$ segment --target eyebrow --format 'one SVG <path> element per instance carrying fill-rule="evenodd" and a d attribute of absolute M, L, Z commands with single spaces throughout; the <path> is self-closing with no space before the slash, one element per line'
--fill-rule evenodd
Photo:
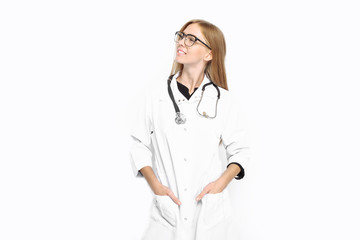
<path fill-rule="evenodd" d="M 182 32 L 189 36 L 192 36 L 201 40 L 202 41 L 200 38 L 192 34 L 188 34 L 184 32 Z"/>

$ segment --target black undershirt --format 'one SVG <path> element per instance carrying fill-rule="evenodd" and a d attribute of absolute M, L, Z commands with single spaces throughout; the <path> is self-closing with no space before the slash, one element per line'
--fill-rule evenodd
<path fill-rule="evenodd" d="M 179 90 L 184 96 L 185 97 L 186 97 L 188 101 L 190 98 L 195 92 L 198 88 L 195 88 L 192 94 L 189 94 L 189 89 L 184 85 L 177 81 L 177 85 Z"/>
<path fill-rule="evenodd" d="M 191 94 L 189 94 L 189 89 L 184 85 L 177 81 L 178 90 L 182 93 L 183 96 L 187 98 L 188 101 L 198 88 L 195 88 L 193 93 Z M 235 176 L 235 179 L 239 180 L 243 178 L 245 173 L 243 168 L 239 163 L 233 162 L 229 164 L 228 164 L 227 168 L 230 164 L 235 164 L 239 166 L 241 170 L 237 176 Z"/>

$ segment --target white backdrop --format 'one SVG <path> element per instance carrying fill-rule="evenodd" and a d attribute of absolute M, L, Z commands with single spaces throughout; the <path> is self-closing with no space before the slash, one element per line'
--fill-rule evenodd
<path fill-rule="evenodd" d="M 151 193 L 145 181 L 133 177 L 128 155 L 130 115 L 141 89 L 153 81 L 165 81 L 170 71 L 174 48 L 173 35 L 186 21 L 196 18 L 208 20 L 221 28 L 226 38 L 228 51 L 226 62 L 230 90 L 236 92 L 246 114 L 251 135 L 252 161 L 244 179 L 230 183 L 241 232 L 239 240 L 360 239 L 359 154 L 360 133 L 359 98 L 360 62 L 360 1 L 322 1 L 318 0 L 288 1 L 134 1 L 126 3 L 119 1 L 65 1 L 0 1 L 0 239 L 34 239 L 38 240 L 61 239 L 138 239 L 146 226 L 151 198 Z"/>

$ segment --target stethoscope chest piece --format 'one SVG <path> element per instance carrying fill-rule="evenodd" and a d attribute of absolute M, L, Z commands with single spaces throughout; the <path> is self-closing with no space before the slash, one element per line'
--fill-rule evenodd
<path fill-rule="evenodd" d="M 177 112 L 176 115 L 175 122 L 178 124 L 185 124 L 186 122 L 186 120 L 185 115 L 180 112 Z"/>

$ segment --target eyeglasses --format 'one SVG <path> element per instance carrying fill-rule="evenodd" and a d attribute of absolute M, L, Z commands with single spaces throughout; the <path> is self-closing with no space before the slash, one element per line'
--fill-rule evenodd
<path fill-rule="evenodd" d="M 195 36 L 191 34 L 186 34 L 180 31 L 177 31 L 175 34 L 175 39 L 174 39 L 176 43 L 177 43 L 185 37 L 185 41 L 184 42 L 187 47 L 189 47 L 193 46 L 196 41 L 198 41 L 205 45 L 205 46 L 211 50 L 211 48 L 205 43 Z"/>

